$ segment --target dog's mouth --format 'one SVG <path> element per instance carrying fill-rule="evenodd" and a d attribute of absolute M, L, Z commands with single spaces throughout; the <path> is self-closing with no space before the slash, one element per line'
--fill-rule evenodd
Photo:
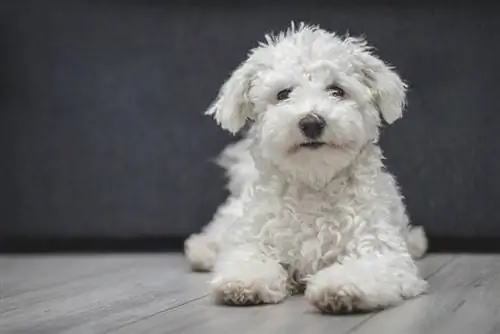
<path fill-rule="evenodd" d="M 317 141 L 309 141 L 311 142 L 306 142 L 299 144 L 300 149 L 301 148 L 316 149 L 317 149 L 327 144 L 325 142 Z"/>
<path fill-rule="evenodd" d="M 329 142 L 319 141 L 304 141 L 306 142 L 299 143 L 290 148 L 289 153 L 296 153 L 301 150 L 304 149 L 313 151 L 321 148 L 326 147 L 333 149 L 340 150 L 344 149 L 344 146 Z"/>

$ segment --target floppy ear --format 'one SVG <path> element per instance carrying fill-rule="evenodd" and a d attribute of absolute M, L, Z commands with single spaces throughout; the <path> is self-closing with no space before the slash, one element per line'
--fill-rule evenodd
<path fill-rule="evenodd" d="M 355 45 L 359 48 L 357 54 L 361 64 L 360 64 L 366 86 L 372 91 L 373 97 L 373 102 L 379 111 L 386 123 L 391 124 L 398 119 L 402 117 L 403 110 L 406 104 L 406 94 L 407 86 L 396 72 L 390 66 L 386 64 L 376 56 L 371 53 L 371 50 L 363 39 L 355 38 L 347 38 L 346 42 Z"/>
<path fill-rule="evenodd" d="M 244 63 L 235 70 L 227 81 L 223 85 L 220 90 L 216 99 L 205 113 L 207 115 L 212 115 L 218 124 L 224 129 L 234 134 L 240 130 L 245 124 L 247 120 L 252 116 L 253 106 L 248 96 L 252 78 L 255 72 L 254 67 L 248 63 Z"/>
<path fill-rule="evenodd" d="M 374 93 L 374 102 L 381 115 L 388 124 L 391 124 L 402 117 L 403 110 L 406 104 L 406 85 L 402 80 L 397 73 L 390 69 L 388 66 L 378 59 L 374 58 L 375 60 L 371 62 L 372 67 L 365 72 L 364 74 L 367 79 L 367 83 Z"/>

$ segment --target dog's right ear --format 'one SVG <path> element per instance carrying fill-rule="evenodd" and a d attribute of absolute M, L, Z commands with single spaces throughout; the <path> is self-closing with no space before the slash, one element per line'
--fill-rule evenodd
<path fill-rule="evenodd" d="M 238 132 L 245 124 L 248 119 L 252 117 L 253 106 L 248 95 L 253 75 L 255 74 L 255 67 L 246 62 L 237 68 L 223 85 L 220 90 L 216 99 L 205 113 L 207 115 L 212 115 L 218 124 L 224 129 L 234 134 Z"/>

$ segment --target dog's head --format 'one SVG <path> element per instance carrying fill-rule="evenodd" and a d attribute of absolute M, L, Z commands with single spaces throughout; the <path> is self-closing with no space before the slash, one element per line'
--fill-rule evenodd
<path fill-rule="evenodd" d="M 389 124 L 401 117 L 404 108 L 406 86 L 399 76 L 387 65 L 373 54 L 363 39 L 348 37 L 341 38 L 314 26 L 301 25 L 296 29 L 292 23 L 291 29 L 276 36 L 266 36 L 266 41 L 250 52 L 247 60 L 237 68 L 222 87 L 216 100 L 206 113 L 214 117 L 221 127 L 233 133 L 238 132 L 248 121 L 252 121 L 252 130 L 259 158 L 271 163 L 284 172 L 306 171 L 310 173 L 325 173 L 325 177 L 332 176 L 341 169 L 349 165 L 367 143 L 377 141 L 382 118 Z"/>

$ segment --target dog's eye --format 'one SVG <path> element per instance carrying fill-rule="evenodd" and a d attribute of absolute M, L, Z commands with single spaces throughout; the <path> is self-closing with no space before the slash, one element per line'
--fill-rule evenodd
<path fill-rule="evenodd" d="M 332 96 L 339 97 L 344 97 L 345 95 L 345 91 L 340 87 L 334 84 L 327 86 L 327 90 Z"/>
<path fill-rule="evenodd" d="M 277 93 L 276 97 L 278 101 L 282 101 L 288 99 L 290 94 L 293 91 L 291 90 L 293 89 L 290 88 L 282 90 Z"/>

